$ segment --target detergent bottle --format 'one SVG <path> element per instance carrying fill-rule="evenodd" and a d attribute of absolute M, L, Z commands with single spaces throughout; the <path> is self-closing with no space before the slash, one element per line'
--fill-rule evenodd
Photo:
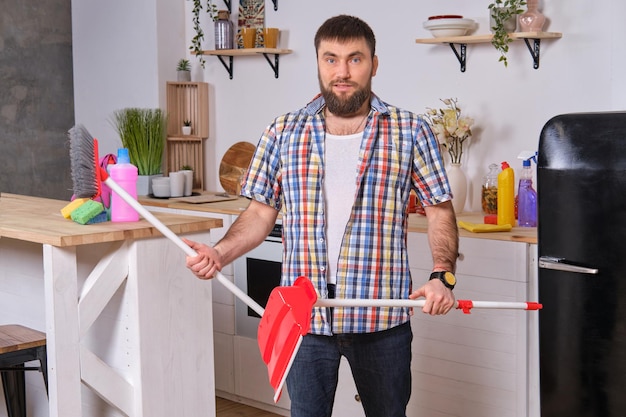
<path fill-rule="evenodd" d="M 138 171 L 137 167 L 130 163 L 130 159 L 128 149 L 124 148 L 118 148 L 117 163 L 109 166 L 110 177 L 134 198 L 137 199 L 137 189 Z M 111 197 L 111 222 L 133 222 L 139 220 L 139 214 L 114 191 Z"/>
<path fill-rule="evenodd" d="M 506 161 L 505 161 L 501 163 L 502 171 L 498 174 L 497 203 L 497 225 L 503 225 L 508 224 L 515 227 L 514 201 L 515 203 L 514 178 L 514 171 Z"/>
<path fill-rule="evenodd" d="M 522 153 L 518 158 L 523 159 L 523 165 L 518 188 L 518 223 L 520 227 L 537 227 L 537 195 L 536 191 L 533 187 L 532 180 L 533 176 L 531 166 L 531 160 L 536 161 L 536 153 L 532 154 L 532 156 Z"/>

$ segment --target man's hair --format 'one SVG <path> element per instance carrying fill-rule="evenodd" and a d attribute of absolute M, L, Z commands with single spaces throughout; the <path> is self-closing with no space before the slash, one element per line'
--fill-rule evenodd
<path fill-rule="evenodd" d="M 337 41 L 342 42 L 360 39 L 364 39 L 370 48 L 372 58 L 375 54 L 375 49 L 376 43 L 375 36 L 370 26 L 365 22 L 357 17 L 346 15 L 338 15 L 327 20 L 321 25 L 316 34 L 314 39 L 315 49 L 317 54 L 321 41 Z"/>

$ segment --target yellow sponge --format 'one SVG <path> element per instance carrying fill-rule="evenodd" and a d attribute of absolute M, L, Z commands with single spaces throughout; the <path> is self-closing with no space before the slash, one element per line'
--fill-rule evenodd
<path fill-rule="evenodd" d="M 102 203 L 93 200 L 89 200 L 81 205 L 77 208 L 71 212 L 71 216 L 72 220 L 78 223 L 83 225 L 87 223 L 92 219 L 104 211 L 104 207 Z"/>
<path fill-rule="evenodd" d="M 474 233 L 495 232 L 507 232 L 511 231 L 512 227 L 510 224 L 501 225 L 485 224 L 472 223 L 463 221 L 457 221 L 458 225 L 463 228 L 469 231 Z"/>
<path fill-rule="evenodd" d="M 76 199 L 72 201 L 63 208 L 61 210 L 61 214 L 62 214 L 64 218 L 69 219 L 71 218 L 71 212 L 87 201 L 91 199 L 87 198 L 76 198 Z"/>

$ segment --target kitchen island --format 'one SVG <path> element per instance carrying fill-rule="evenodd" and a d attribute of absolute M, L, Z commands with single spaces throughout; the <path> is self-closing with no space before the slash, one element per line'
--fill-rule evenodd
<path fill-rule="evenodd" d="M 184 266 L 184 253 L 145 220 L 131 223 L 104 223 L 81 225 L 62 217 L 60 210 L 68 202 L 3 193 L 0 197 L 0 315 L 2 323 L 19 323 L 47 333 L 49 381 L 49 401 L 39 375 L 27 375 L 28 417 L 132 416 L 136 417 L 213 416 L 215 412 L 211 284 L 194 278 Z M 223 227 L 221 219 L 157 213 L 157 217 L 175 233 L 201 240 L 208 239 L 210 229 Z M 0 406 L 0 417 L 6 412 Z"/>

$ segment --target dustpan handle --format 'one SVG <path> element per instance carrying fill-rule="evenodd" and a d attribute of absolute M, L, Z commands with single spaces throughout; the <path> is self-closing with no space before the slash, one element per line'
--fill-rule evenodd
<path fill-rule="evenodd" d="M 146 220 L 159 230 L 163 235 L 178 246 L 189 256 L 197 256 L 197 252 L 190 247 L 179 237 L 166 226 L 144 207 L 132 196 L 112 179 L 109 177 L 103 182 L 107 185 Z M 265 310 L 250 297 L 233 283 L 225 277 L 218 271 L 216 277 L 220 283 L 226 287 L 230 291 L 258 314 L 262 316 Z"/>
<path fill-rule="evenodd" d="M 318 307 L 423 307 L 425 303 L 424 299 L 415 300 L 397 299 L 318 299 L 314 305 Z M 533 302 L 510 302 L 488 301 L 456 300 L 455 308 L 468 312 L 472 308 L 499 309 L 512 309 L 537 310 L 542 308 L 541 304 Z"/>

